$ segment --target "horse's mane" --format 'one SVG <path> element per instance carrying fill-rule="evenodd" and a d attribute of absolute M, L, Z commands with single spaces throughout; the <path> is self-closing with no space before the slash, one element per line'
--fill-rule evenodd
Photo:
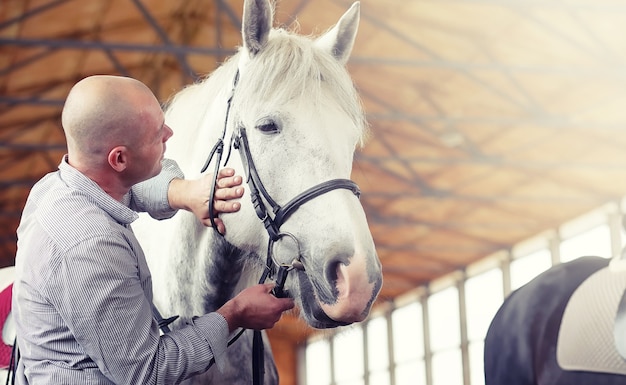
<path fill-rule="evenodd" d="M 273 29 L 265 45 L 246 69 L 247 82 L 240 82 L 235 95 L 261 95 L 264 100 L 269 100 L 279 105 L 306 95 L 302 100 L 321 105 L 331 103 L 345 112 L 353 120 L 355 128 L 361 131 L 357 133 L 363 143 L 367 134 L 367 126 L 361 103 L 353 83 L 345 67 L 329 54 L 314 46 L 311 38 L 295 34 L 283 29 Z M 176 103 L 177 108 L 185 107 L 189 111 L 187 123 L 193 124 L 190 115 L 194 115 L 198 124 L 202 118 L 201 114 L 192 114 L 191 111 L 205 111 L 207 102 L 215 99 L 220 93 L 227 94 L 232 86 L 240 55 L 246 54 L 241 47 L 237 54 L 233 56 L 208 76 L 196 83 L 187 87 L 178 93 L 168 102 L 166 107 L 170 107 L 181 98 L 186 99 L 184 103 Z M 259 99 L 248 98 L 240 101 L 242 111 L 258 108 Z M 328 100 L 328 93 L 321 92 L 331 87 L 334 100 Z"/>
<path fill-rule="evenodd" d="M 203 114 L 196 113 L 199 111 L 206 111 L 209 103 L 216 99 L 218 95 L 222 94 L 226 95 L 230 88 L 226 89 L 225 85 L 232 86 L 234 75 L 237 68 L 237 54 L 227 60 L 213 72 L 202 78 L 199 81 L 187 86 L 170 97 L 163 106 L 165 111 L 167 112 L 175 108 L 178 110 L 186 110 L 185 119 L 186 123 L 192 126 L 198 126 L 204 117 Z"/>

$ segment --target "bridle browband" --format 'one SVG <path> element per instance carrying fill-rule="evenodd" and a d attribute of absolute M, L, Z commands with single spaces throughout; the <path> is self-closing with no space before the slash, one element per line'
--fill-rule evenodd
<path fill-rule="evenodd" d="M 321 195 L 337 189 L 346 189 L 352 192 L 355 196 L 360 197 L 360 189 L 356 183 L 348 179 L 334 179 L 326 181 L 309 188 L 281 206 L 272 198 L 262 182 L 251 154 L 245 127 L 239 124 L 231 137 L 229 149 L 224 165 L 228 162 L 232 148 L 238 149 L 244 167 L 251 200 L 258 218 L 262 221 L 269 236 L 265 269 L 258 283 L 264 283 L 268 277 L 272 278 L 275 272 L 275 286 L 271 293 L 278 297 L 285 297 L 284 286 L 289 271 L 294 269 L 305 270 L 304 265 L 301 261 L 300 248 L 296 237 L 288 232 L 281 232 L 280 228 L 285 222 L 300 206 Z M 232 101 L 239 79 L 239 70 L 236 71 L 230 95 L 227 101 L 226 115 L 222 134 L 213 147 L 200 173 L 205 172 L 214 157 L 217 156 L 213 173 L 214 179 L 211 187 L 208 205 L 209 215 L 212 227 L 217 230 L 214 214 L 214 201 L 218 174 L 224 147 L 224 140 L 228 126 Z M 255 329 L 253 339 L 253 385 L 263 385 L 264 371 L 264 354 L 263 343 L 260 331 Z M 297 246 L 298 254 L 289 264 L 281 264 L 273 258 L 273 247 L 276 242 L 285 237 L 292 239 Z M 229 346 L 241 335 L 242 331 L 229 342 Z"/>

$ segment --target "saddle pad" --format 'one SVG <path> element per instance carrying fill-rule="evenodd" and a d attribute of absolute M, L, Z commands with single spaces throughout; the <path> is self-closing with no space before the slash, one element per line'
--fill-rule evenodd
<path fill-rule="evenodd" d="M 2 330 L 4 325 L 8 318 L 11 310 L 12 289 L 13 285 L 12 283 L 0 292 L 0 331 Z M 1 337 L 0 339 L 0 369 L 5 369 L 9 367 L 12 351 L 12 346 L 5 343 Z"/>
<path fill-rule="evenodd" d="M 562 369 L 621 374 L 626 375 L 626 362 L 620 355 L 615 347 L 614 334 L 614 325 L 617 309 L 623 293 L 626 288 L 626 270 L 611 268 L 611 265 L 598 271 L 585 280 L 575 291 L 567 304 L 562 320 L 557 343 L 557 361 Z"/>

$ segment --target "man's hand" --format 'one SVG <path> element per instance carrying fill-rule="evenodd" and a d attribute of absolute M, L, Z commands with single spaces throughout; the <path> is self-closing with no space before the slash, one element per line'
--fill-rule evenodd
<path fill-rule="evenodd" d="M 274 283 L 267 283 L 265 284 L 259 284 L 246 288 L 235 297 L 224 304 L 224 305 L 216 311 L 225 318 L 229 326 L 229 331 L 232 332 L 238 328 L 260 330 L 272 328 L 279 320 L 283 312 L 294 307 L 294 301 L 290 298 L 277 298 L 269 293 L 274 287 Z"/>
<path fill-rule="evenodd" d="M 175 179 L 171 181 L 168 196 L 171 208 L 184 209 L 194 213 L 199 220 L 206 226 L 211 226 L 208 204 L 210 197 L 211 184 L 213 183 L 213 174 L 208 173 L 195 180 L 191 180 Z M 243 195 L 244 190 L 241 186 L 242 182 L 242 177 L 235 174 L 234 168 L 224 168 L 219 171 L 216 184 L 216 188 L 214 200 L 214 219 L 218 230 L 221 234 L 225 234 L 225 227 L 222 221 L 218 217 L 219 213 L 226 213 L 235 212 L 239 210 L 241 206 L 240 202 L 235 201 Z"/>

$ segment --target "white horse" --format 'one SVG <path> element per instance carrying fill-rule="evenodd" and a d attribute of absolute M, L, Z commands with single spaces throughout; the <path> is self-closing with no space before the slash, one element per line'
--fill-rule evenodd
<path fill-rule="evenodd" d="M 330 328 L 364 320 L 382 285 L 381 267 L 355 185 L 349 181 L 355 148 L 364 140 L 366 125 L 359 99 L 345 66 L 353 45 L 359 23 L 359 4 L 355 3 L 332 29 L 316 39 L 273 27 L 273 10 L 269 1 L 245 0 L 242 27 L 243 45 L 236 54 L 204 80 L 179 92 L 166 107 L 166 122 L 174 131 L 165 156 L 176 160 L 188 178 L 198 177 L 213 146 L 223 137 L 225 146 L 221 167 L 225 164 L 249 179 L 239 212 L 220 216 L 228 229 L 224 237 L 205 227 L 189 212 L 179 212 L 172 219 L 158 222 L 144 216 L 132 226 L 145 251 L 153 278 L 155 304 L 165 318 L 180 314 L 179 324 L 193 316 L 213 311 L 245 287 L 257 282 L 265 268 L 269 251 L 269 268 L 275 270 L 280 265 L 290 268 L 284 288 L 295 300 L 305 321 L 314 328 Z M 188 384 L 251 384 L 252 331 L 248 331 L 227 350 L 230 366 L 221 372 L 214 367 Z M 277 384 L 278 380 L 269 345 L 265 342 L 265 384 Z M 250 196 L 259 203 L 255 209 Z"/>
<path fill-rule="evenodd" d="M 243 47 L 209 77 L 182 90 L 170 102 L 166 111 L 166 121 L 176 134 L 169 140 L 166 156 L 176 160 L 187 177 L 198 177 L 214 144 L 224 138 L 227 165 L 255 182 L 248 182 L 240 212 L 221 215 L 227 229 L 225 237 L 205 227 L 189 212 L 179 212 L 172 219 L 158 222 L 144 215 L 132 226 L 145 251 L 153 278 L 154 303 L 164 317 L 180 315 L 172 329 L 194 316 L 215 310 L 245 287 L 257 282 L 268 262 L 274 278 L 279 266 L 289 270 L 284 287 L 287 294 L 294 298 L 305 321 L 314 328 L 331 328 L 364 320 L 382 285 L 382 272 L 363 209 L 358 200 L 358 187 L 349 181 L 354 150 L 364 139 L 366 125 L 359 99 L 345 66 L 353 46 L 359 22 L 359 2 L 354 4 L 332 29 L 316 39 L 273 28 L 273 10 L 269 1 L 245 0 L 243 20 Z M 221 372 L 215 368 L 186 382 L 190 384 L 250 384 L 252 380 L 252 332 L 248 331 L 227 350 L 229 367 Z M 278 377 L 269 345 L 265 339 L 265 385 L 278 384 Z M 267 210 L 266 223 L 259 220 L 250 195 L 260 203 L 256 210 Z M 14 331 L 10 322 L 5 326 L 4 341 L 12 344 Z M 230 148 L 230 142 L 237 142 L 243 158 Z M 9 267 L 7 285 L 14 271 Z M 250 194 L 260 188 L 260 195 Z"/>

